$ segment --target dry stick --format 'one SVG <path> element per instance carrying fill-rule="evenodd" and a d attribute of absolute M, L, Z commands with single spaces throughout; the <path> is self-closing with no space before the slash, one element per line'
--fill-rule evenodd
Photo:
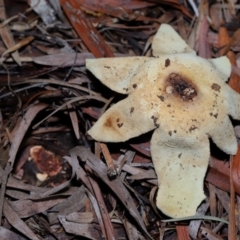
<path fill-rule="evenodd" d="M 222 222 L 226 224 L 230 224 L 229 223 L 227 220 L 217 217 L 211 216 L 201 215 L 197 216 L 196 215 L 192 216 L 179 218 L 175 218 L 163 220 L 160 221 L 165 222 L 172 222 L 185 221 L 198 220 L 202 220 L 215 221 Z"/>
<path fill-rule="evenodd" d="M 0 28 L 2 28 L 6 26 L 8 24 L 14 20 L 19 18 L 19 14 L 15 15 L 9 18 L 4 20 L 0 25 Z M 20 14 L 22 15 L 27 13 L 33 10 L 32 9 L 31 7 L 29 8 L 27 8 L 24 13 Z"/>
<path fill-rule="evenodd" d="M 16 52 L 14 53 L 18 53 L 16 51 L 20 48 L 30 43 L 30 42 L 35 38 L 30 36 L 22 40 L 18 43 L 13 46 L 12 46 L 5 51 L 2 55 L 0 61 L 0 65 L 2 65 L 2 67 L 6 69 L 8 77 L 8 87 L 13 94 L 18 100 L 18 111 L 14 114 L 13 119 L 10 130 L 12 130 L 11 129 L 17 118 L 18 112 L 21 109 L 22 105 L 21 99 L 20 99 L 18 95 L 15 94 L 10 85 L 10 76 L 8 68 L 3 63 L 4 58 L 3 58 L 6 54 Z M 0 7 L 4 7 L 4 4 L 2 0 L 0 0 Z M 12 56 L 15 60 L 17 62 L 17 60 L 16 55 L 12 54 Z M 6 12 L 1 12 L 4 16 L 2 17 L 6 18 L 5 13 Z M 18 61 L 18 63 L 20 66 L 21 64 Z"/>
<path fill-rule="evenodd" d="M 229 218 L 228 235 L 228 239 L 235 240 L 236 240 L 236 233 L 235 216 L 235 191 L 233 183 L 232 174 L 233 161 L 234 161 L 232 154 L 230 157 L 230 207 Z"/>
<path fill-rule="evenodd" d="M 42 123 L 58 111 L 62 109 L 68 105 L 69 104 L 76 102 L 84 101 L 90 99 L 95 99 L 101 101 L 102 99 L 98 97 L 94 96 L 80 96 L 82 97 L 77 97 L 70 100 L 71 101 L 66 102 L 59 107 L 42 120 L 33 126 L 32 129 L 35 129 Z"/>
<path fill-rule="evenodd" d="M 89 177 L 89 181 L 91 184 L 93 191 L 93 193 L 90 193 L 92 192 L 88 191 L 89 198 L 91 196 L 89 193 L 96 195 L 95 196 L 100 215 L 98 215 L 99 225 L 101 220 L 102 231 L 105 232 L 106 239 L 112 240 L 116 240 L 115 232 L 109 215 L 107 211 L 106 205 L 103 198 L 101 191 L 97 182 L 93 178 Z M 93 170 L 88 166 L 86 166 L 86 170 Z M 98 209 L 95 209 L 95 213 L 97 213 L 96 210 Z"/>
<path fill-rule="evenodd" d="M 189 234 L 188 231 L 188 226 L 186 226 L 176 225 L 177 234 L 178 238 L 178 240 L 190 240 Z"/>
<path fill-rule="evenodd" d="M 68 78 L 71 74 L 73 70 L 73 69 L 75 66 L 77 59 L 77 51 L 75 54 L 74 62 L 70 69 L 63 80 L 64 82 L 67 81 Z"/>
<path fill-rule="evenodd" d="M 15 45 L 14 39 L 11 32 L 10 31 L 7 25 L 0 27 L 0 34 L 2 38 L 2 40 L 7 48 L 9 48 Z M 6 20 L 7 18 L 5 8 L 4 0 L 0 0 L 0 22 L 2 22 Z M 19 61 L 19 54 L 16 50 L 16 52 L 11 53 L 12 58 L 14 59 L 19 66 L 21 66 L 21 61 Z"/>
<path fill-rule="evenodd" d="M 19 96 L 15 94 L 12 88 L 11 89 L 10 81 L 11 77 L 10 79 L 10 74 L 8 69 L 6 65 L 4 64 L 2 64 L 2 67 L 6 70 L 7 74 L 7 79 L 8 87 L 11 92 L 13 95 L 14 96 L 17 98 L 18 102 L 17 107 L 18 107 L 16 112 L 14 114 L 11 120 L 11 123 L 9 127 L 9 129 L 11 132 L 14 127 L 14 123 L 15 124 L 17 120 L 18 114 L 22 106 L 22 102 Z"/>
<path fill-rule="evenodd" d="M 106 145 L 107 144 L 101 143 L 100 142 L 100 146 L 105 159 L 107 164 L 108 170 L 108 175 L 111 177 L 116 176 L 118 173 L 117 167 L 114 163 L 109 151 Z"/>
<path fill-rule="evenodd" d="M 33 80 L 28 80 L 17 83 L 11 84 L 14 86 L 29 83 L 35 83 L 50 84 L 59 85 L 61 86 L 68 87 L 83 91 L 88 93 L 92 95 L 98 96 L 104 101 L 102 102 L 107 102 L 108 100 L 102 97 L 101 96 L 100 94 L 86 88 L 81 86 L 79 86 L 76 84 L 71 84 L 66 82 L 60 81 L 62 80 L 46 79 L 31 79 Z"/>
<path fill-rule="evenodd" d="M 30 36 L 28 37 L 23 39 L 18 43 L 13 46 L 5 51 L 2 55 L 1 57 L 0 64 L 2 64 L 4 60 L 5 55 L 9 54 L 10 53 L 14 52 L 18 50 L 24 46 L 28 44 L 35 39 L 33 38 L 35 37 Z"/>
<path fill-rule="evenodd" d="M 105 112 L 107 108 L 114 98 L 114 96 L 110 98 L 109 97 L 109 101 L 108 99 L 104 106 L 101 110 L 102 114 L 103 113 Z"/>

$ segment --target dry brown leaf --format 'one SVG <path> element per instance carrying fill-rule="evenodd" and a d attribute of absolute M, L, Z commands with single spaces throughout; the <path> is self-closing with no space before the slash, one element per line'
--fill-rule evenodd
<path fill-rule="evenodd" d="M 150 170 L 143 170 L 143 171 L 139 173 L 128 177 L 128 179 L 134 180 L 138 180 L 151 179 L 156 179 L 157 177 L 155 171 L 152 169 L 148 169 Z"/>
<path fill-rule="evenodd" d="M 177 235 L 179 240 L 190 240 L 191 238 L 189 237 L 188 230 L 188 226 L 184 226 L 176 225 Z"/>
<path fill-rule="evenodd" d="M 126 233 L 128 237 L 128 239 L 135 240 L 139 240 L 138 233 L 138 232 L 134 225 L 126 218 L 124 218 L 123 221 L 124 226 L 126 231 Z"/>
<path fill-rule="evenodd" d="M 210 166 L 213 167 L 213 168 L 227 176 L 231 175 L 230 174 L 230 166 L 229 161 L 227 161 L 219 160 L 215 158 L 212 155 L 210 161 Z"/>
<path fill-rule="evenodd" d="M 8 239 L 15 240 L 26 240 L 26 238 L 19 235 L 3 227 L 0 227 L 0 239 L 3 240 L 10 240 Z"/>
<path fill-rule="evenodd" d="M 217 216 L 217 203 L 215 189 L 216 187 L 210 183 L 209 184 L 209 198 L 210 210 L 211 216 Z"/>
<path fill-rule="evenodd" d="M 208 239 L 213 240 L 223 240 L 223 238 L 222 238 L 215 233 L 211 230 L 205 227 L 201 227 L 202 234 Z"/>
<path fill-rule="evenodd" d="M 200 226 L 201 226 L 202 222 L 201 220 L 194 220 L 190 222 L 189 227 L 189 236 L 193 237 L 191 238 L 193 239 L 197 239 Z M 207 211 L 209 207 L 209 205 L 206 201 L 206 203 L 202 203 L 198 209 L 197 210 L 196 216 L 202 216 L 206 215 Z"/>
<path fill-rule="evenodd" d="M 48 214 L 49 221 L 52 225 L 53 224 L 57 222 L 58 215 L 65 216 L 68 218 L 69 214 L 79 211 L 82 211 L 84 208 L 86 197 L 84 186 L 83 185 L 77 189 L 74 193 L 62 202 L 52 208 L 50 212 Z M 71 221 L 73 220 L 68 220 Z"/>
<path fill-rule="evenodd" d="M 107 167 L 92 153 L 87 149 L 84 147 L 76 147 L 70 151 L 72 158 L 77 158 L 78 155 L 80 157 L 82 161 L 86 162 L 89 167 L 95 172 L 97 173 L 99 177 L 103 180 L 116 195 L 121 201 L 132 216 L 142 229 L 146 235 L 149 239 L 152 239 L 150 235 L 148 233 L 140 215 L 131 196 L 123 184 L 118 180 L 120 179 L 114 179 L 110 181 L 107 176 Z"/>
<path fill-rule="evenodd" d="M 39 239 L 25 223 L 21 219 L 17 212 L 11 207 L 7 201 L 8 200 L 5 200 L 3 210 L 5 216 L 10 224 L 20 232 L 29 238 L 33 240 L 39 240 Z M 27 207 L 28 205 L 25 205 L 25 209 Z"/>
<path fill-rule="evenodd" d="M 15 45 L 15 42 L 11 32 L 10 31 L 7 25 L 0 27 L 0 34 L 4 43 L 8 49 Z M 0 0 L 0 7 L 1 5 L 0 12 L 0 16 L 1 20 L 5 20 L 7 19 L 5 9 L 4 0 Z M 20 57 L 18 51 L 14 52 L 11 55 L 18 65 L 21 66 L 21 62 Z"/>
<path fill-rule="evenodd" d="M 21 120 L 20 124 L 16 127 L 14 132 L 11 133 L 13 138 L 12 141 L 11 147 L 9 153 L 9 158 L 8 162 L 12 164 L 13 166 L 15 159 L 16 155 L 18 151 L 18 149 L 21 143 L 24 136 L 33 120 L 39 112 L 48 106 L 47 104 L 38 104 L 29 108 L 26 113 Z"/>
<path fill-rule="evenodd" d="M 236 59 L 234 54 L 230 49 L 230 47 L 238 42 L 239 42 L 240 35 L 240 31 L 236 31 L 234 38 L 230 39 L 226 28 L 222 27 L 219 30 L 219 46 L 222 47 L 223 47 L 220 51 L 220 55 L 224 55 L 226 54 L 230 61 L 232 65 L 236 66 Z M 236 74 L 233 72 L 232 72 L 230 77 L 229 84 L 236 92 L 240 93 L 240 77 Z"/>
<path fill-rule="evenodd" d="M 237 240 L 236 233 L 236 219 L 235 210 L 236 212 L 235 203 L 235 192 L 233 180 L 233 160 L 234 162 L 232 155 L 230 158 L 230 206 L 229 221 L 228 234 L 228 238 L 232 240 Z"/>
<path fill-rule="evenodd" d="M 79 223 L 83 223 L 81 224 L 88 223 L 92 223 L 94 221 L 95 217 L 93 212 L 74 212 L 70 213 L 70 214 L 66 216 L 66 220 L 70 222 Z"/>
<path fill-rule="evenodd" d="M 215 169 L 211 167 L 209 167 L 206 177 L 206 181 L 207 181 L 217 187 L 225 191 L 230 192 L 230 187 L 229 176 L 222 173 Z"/>
<path fill-rule="evenodd" d="M 205 15 L 201 17 L 201 21 L 198 22 L 202 24 L 199 25 L 199 38 L 197 40 L 198 51 L 198 55 L 204 58 L 211 58 L 211 54 L 210 45 L 207 38 L 208 33 L 209 29 L 209 24 L 207 19 L 207 15 L 206 17 Z"/>
<path fill-rule="evenodd" d="M 69 114 L 73 128 L 75 135 L 77 139 L 80 139 L 80 133 L 79 129 L 78 118 L 76 113 L 76 109 L 74 112 L 74 108 L 72 104 L 68 104 Z"/>
<path fill-rule="evenodd" d="M 89 198 L 92 203 L 93 208 L 95 212 L 100 227 L 103 235 L 105 239 L 116 240 L 115 232 L 114 230 L 107 211 L 105 203 L 103 200 L 98 184 L 91 178 L 89 178 L 90 183 L 91 182 L 95 196 L 89 191 L 87 189 L 86 191 Z"/>
<path fill-rule="evenodd" d="M 61 0 L 61 4 L 65 12 L 77 33 L 84 43 L 92 53 L 95 57 L 114 56 L 111 50 L 102 37 L 94 27 L 80 7 L 76 0 Z"/>
<path fill-rule="evenodd" d="M 65 217 L 61 216 L 58 217 L 66 232 L 80 236 L 86 237 L 93 240 L 97 240 L 102 239 L 102 234 L 99 225 L 95 224 L 84 224 L 76 223 L 69 221 L 67 221 Z"/>
<path fill-rule="evenodd" d="M 55 13 L 50 4 L 45 0 L 28 0 L 29 4 L 34 10 L 42 19 L 45 24 L 47 25 L 52 23 L 57 20 L 56 19 Z"/>
<path fill-rule="evenodd" d="M 239 194 L 240 194 L 240 147 L 239 147 L 237 152 L 233 159 L 232 168 L 232 172 L 231 170 L 232 175 L 232 179 L 235 191 Z"/>
<path fill-rule="evenodd" d="M 221 203 L 223 207 L 229 215 L 230 209 L 230 198 L 228 193 L 224 191 L 217 188 L 216 189 L 216 194 Z"/>
<path fill-rule="evenodd" d="M 53 66 L 64 67 L 76 65 L 74 66 L 80 66 L 85 64 L 85 59 L 88 58 L 93 58 L 93 54 L 89 53 L 62 53 L 60 54 L 53 54 L 44 56 L 34 57 L 32 58 L 35 63 L 48 66 Z"/>
<path fill-rule="evenodd" d="M 26 193 L 21 190 L 20 191 L 18 190 L 13 190 L 7 189 L 6 191 L 6 195 L 18 200 L 29 199 L 30 197 L 30 195 Z"/>
<path fill-rule="evenodd" d="M 20 218 L 24 218 L 32 216 L 38 213 L 41 213 L 64 201 L 64 199 L 62 198 L 55 198 L 57 199 L 47 200 L 34 200 L 34 201 L 26 199 L 22 200 L 13 201 L 9 201 L 9 204 L 11 207 L 17 214 Z M 27 209 L 26 207 L 27 205 Z"/>
<path fill-rule="evenodd" d="M 212 4 L 209 11 L 211 22 L 212 23 L 210 23 L 214 30 L 218 30 L 221 24 L 221 22 L 223 18 L 221 8 L 218 6 L 221 4 Z"/>
<path fill-rule="evenodd" d="M 116 17 L 120 19 L 127 20 L 131 20 L 136 18 L 137 17 L 135 13 L 131 10 L 139 10 L 146 7 L 150 6 L 154 6 L 156 4 L 152 3 L 143 1 L 138 1 L 130 0 L 132 1 L 120 0 L 122 1 L 114 0 L 105 0 L 100 2 L 96 0 L 91 2 L 84 0 L 77 0 L 77 3 L 82 6 L 82 9 L 88 13 L 89 13 L 96 16 L 100 16 L 103 14 L 102 13 Z"/>
<path fill-rule="evenodd" d="M 30 42 L 34 40 L 34 37 L 33 36 L 29 36 L 29 37 L 23 39 L 19 42 L 13 46 L 9 48 L 2 54 L 0 62 L 1 63 L 3 62 L 5 55 L 9 54 L 10 53 L 15 52 L 24 46 L 28 45 Z"/>

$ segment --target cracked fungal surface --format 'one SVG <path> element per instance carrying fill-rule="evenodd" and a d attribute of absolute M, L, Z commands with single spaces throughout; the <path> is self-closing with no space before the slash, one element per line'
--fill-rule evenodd
<path fill-rule="evenodd" d="M 151 154 L 158 180 L 159 186 L 156 205 L 164 213 L 172 217 L 182 217 L 194 215 L 198 206 L 205 197 L 203 190 L 203 183 L 210 155 L 209 142 L 209 136 L 220 149 L 229 154 L 235 154 L 237 150 L 237 143 L 231 122 L 228 115 L 235 119 L 240 119 L 240 96 L 226 84 L 231 72 L 231 66 L 229 60 L 225 57 L 213 59 L 205 59 L 198 57 L 194 51 L 185 43 L 172 27 L 166 24 L 162 24 L 153 40 L 152 47 L 154 57 L 135 57 L 92 59 L 86 60 L 86 67 L 106 86 L 117 92 L 129 95 L 124 99 L 108 109 L 88 132 L 96 140 L 106 142 L 121 142 L 140 135 L 149 131 L 154 130 L 151 142 Z"/>
<path fill-rule="evenodd" d="M 166 92 L 170 94 L 172 93 L 176 95 L 174 96 L 178 96 L 184 101 L 191 101 L 197 98 L 197 91 L 195 86 L 192 84 L 190 80 L 184 79 L 185 78 L 177 73 L 172 73 L 167 77 L 166 82 Z"/>

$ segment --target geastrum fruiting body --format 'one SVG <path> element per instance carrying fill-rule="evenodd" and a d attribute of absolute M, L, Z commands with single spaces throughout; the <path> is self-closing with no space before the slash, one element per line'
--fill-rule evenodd
<path fill-rule="evenodd" d="M 86 60 L 86 67 L 105 85 L 116 92 L 129 95 L 125 99 L 110 107 L 100 118 L 88 132 L 95 139 L 102 142 L 121 142 L 140 135 L 149 131 L 154 130 L 151 142 L 151 154 L 158 180 L 159 188 L 157 195 L 157 207 L 164 213 L 174 218 L 195 215 L 196 209 L 205 197 L 203 190 L 203 183 L 210 156 L 209 137 L 222 150 L 229 154 L 235 154 L 237 150 L 237 143 L 232 124 L 228 115 L 235 119 L 240 119 L 240 96 L 226 84 L 231 72 L 231 66 L 229 60 L 225 57 L 213 59 L 206 59 L 196 56 L 196 52 L 189 47 L 172 27 L 166 24 L 162 24 L 153 40 L 152 47 L 154 57 L 135 57 L 92 59 Z"/>

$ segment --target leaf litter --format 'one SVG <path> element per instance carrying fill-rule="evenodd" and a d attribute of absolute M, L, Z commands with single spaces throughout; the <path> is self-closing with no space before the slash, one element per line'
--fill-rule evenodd
<path fill-rule="evenodd" d="M 228 84 L 239 93 L 239 10 L 239 1 L 227 4 L 214 1 L 210 4 L 206 1 L 196 4 L 191 1 L 180 2 L 176 0 L 156 1 L 122 1 L 105 0 L 100 5 L 99 1 L 71 0 L 31 1 L 1 0 L 2 9 L 0 13 L 2 21 L 0 31 L 2 41 L 0 47 L 1 56 L 0 103 L 1 118 L 0 147 L 1 165 L 0 174 L 1 183 L 0 206 L 1 216 L 0 239 L 7 239 L 112 239 L 237 239 L 239 235 L 239 151 L 231 159 L 211 142 L 211 154 L 210 163 L 204 181 L 204 188 L 207 198 L 199 206 L 195 217 L 172 222 L 163 222 L 169 218 L 156 208 L 157 179 L 152 163 L 150 152 L 151 132 L 122 143 L 97 143 L 86 133 L 99 117 L 110 107 L 125 97 L 106 88 L 86 70 L 85 59 L 102 57 L 151 56 L 150 46 L 153 38 L 161 23 L 170 24 L 199 56 L 207 58 L 214 58 L 226 55 L 230 60 L 233 68 Z M 39 155 L 37 165 L 29 150 L 35 147 Z M 237 134 L 239 121 L 232 121 L 236 129 Z M 49 153 L 51 157 L 47 158 L 44 154 Z M 219 217 L 224 222 L 218 222 Z M 51 172 L 47 171 L 51 165 Z"/>

